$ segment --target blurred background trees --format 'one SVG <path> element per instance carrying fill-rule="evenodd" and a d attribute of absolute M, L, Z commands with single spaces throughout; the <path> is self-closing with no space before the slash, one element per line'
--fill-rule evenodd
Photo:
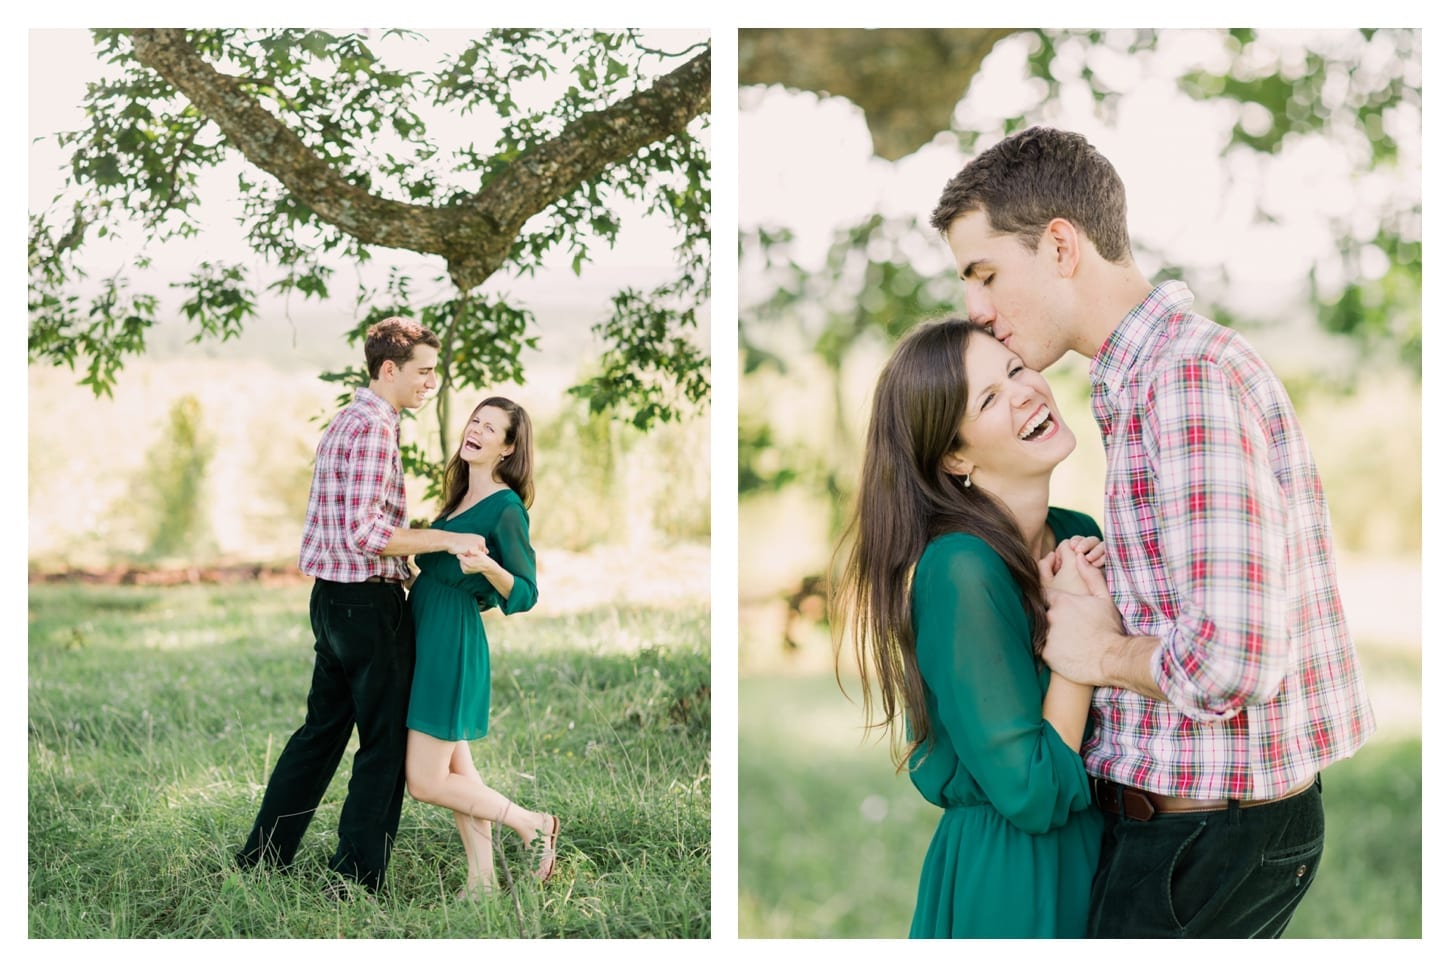
<path fill-rule="evenodd" d="M 780 605 L 822 575 L 850 504 L 870 390 L 886 349 L 916 321 L 963 311 L 945 246 L 925 223 L 941 186 L 976 152 L 1023 126 L 1041 123 L 1082 130 L 1125 179 L 1134 254 L 1151 279 L 1184 278 L 1197 295 L 1199 310 L 1248 334 L 1289 386 L 1316 443 L 1341 546 L 1349 552 L 1412 553 L 1419 548 L 1420 204 L 1420 34 L 1414 30 L 743 30 L 741 31 L 740 439 L 742 634 L 766 663 L 779 642 Z M 1080 450 L 1056 477 L 1058 501 L 1100 513 L 1100 450 L 1087 406 L 1068 409 Z M 1060 400 L 1086 399 L 1085 361 L 1068 360 L 1050 370 Z M 1358 458 L 1372 446 L 1398 467 L 1393 482 Z"/>
<path fill-rule="evenodd" d="M 99 395 L 110 393 L 126 360 L 146 352 L 148 332 L 166 315 L 184 316 L 196 339 L 232 340 L 259 317 L 259 293 L 327 301 L 340 268 L 348 275 L 394 249 L 432 259 L 432 291 L 397 263 L 355 283 L 354 344 L 373 321 L 394 313 L 417 317 L 443 340 L 436 443 L 410 453 L 410 470 L 428 478 L 452 449 L 451 395 L 523 378 L 522 352 L 537 347 L 537 325 L 528 303 L 481 289 L 497 273 L 529 277 L 561 253 L 574 275 L 621 236 L 624 205 L 666 220 L 675 234 L 676 272 L 647 291 L 624 285 L 601 307 L 593 331 L 603 344 L 596 371 L 569 389 L 595 411 L 616 414 L 643 429 L 694 411 L 708 392 L 706 355 L 699 343 L 699 317 L 708 300 L 709 174 L 703 131 L 708 119 L 710 50 L 702 36 L 663 51 L 637 31 L 493 29 L 435 49 L 431 71 L 392 67 L 385 54 L 402 46 L 429 47 L 426 36 L 408 31 L 106 29 L 91 31 L 103 70 L 84 90 L 85 127 L 55 135 L 68 156 L 66 181 L 44 209 L 30 213 L 30 360 L 81 368 L 81 382 Z M 168 304 L 143 277 L 167 242 L 191 244 L 192 256 L 170 288 L 179 290 L 180 304 Z M 232 200 L 248 251 L 234 258 L 212 257 L 219 198 Z M 119 237 L 130 244 L 101 269 L 94 242 Z M 367 380 L 355 364 L 324 377 L 351 387 Z M 206 176 L 220 167 L 235 180 L 226 188 Z"/>
<path fill-rule="evenodd" d="M 361 340 L 368 326 L 391 313 L 413 317 L 441 336 L 440 387 L 434 401 L 407 417 L 403 443 L 412 509 L 422 518 L 469 409 L 489 392 L 511 394 L 533 412 L 546 452 L 538 463 L 556 499 L 581 505 L 540 524 L 543 538 L 578 547 L 622 528 L 580 518 L 662 496 L 646 477 L 682 437 L 699 465 L 707 465 L 710 178 L 708 161 L 710 46 L 706 31 L 576 30 L 394 31 L 106 29 L 32 32 L 32 169 L 29 229 L 29 347 L 32 419 L 32 554 L 56 563 L 75 554 L 149 558 L 292 554 L 308 485 L 305 472 L 321 422 L 365 380 Z M 104 454 L 106 464 L 129 469 L 142 452 L 169 453 L 167 465 L 81 483 L 72 449 L 52 445 L 57 413 L 84 414 L 104 443 L 130 445 Z M 675 522 L 643 535 L 707 537 L 708 488 L 696 474 L 679 477 L 659 513 Z M 214 519 L 190 519 L 180 544 L 154 537 L 158 486 Z M 67 392 L 77 379 L 90 401 Z"/>

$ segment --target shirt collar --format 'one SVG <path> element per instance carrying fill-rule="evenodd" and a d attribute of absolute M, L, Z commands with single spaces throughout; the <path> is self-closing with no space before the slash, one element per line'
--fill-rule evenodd
<path fill-rule="evenodd" d="M 1088 371 L 1093 390 L 1113 395 L 1132 373 L 1140 357 L 1153 345 L 1168 317 L 1190 311 L 1195 297 L 1184 282 L 1170 279 L 1159 285 L 1138 305 L 1125 316 L 1092 360 Z"/>
<path fill-rule="evenodd" d="M 400 416 L 397 410 L 378 394 L 366 387 L 361 387 L 355 391 L 354 401 L 383 418 L 389 425 L 395 428 L 400 425 Z"/>

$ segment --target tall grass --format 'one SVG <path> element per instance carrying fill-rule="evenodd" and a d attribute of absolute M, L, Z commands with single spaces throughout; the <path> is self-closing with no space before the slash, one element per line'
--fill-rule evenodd
<path fill-rule="evenodd" d="M 832 676 L 745 678 L 740 682 L 739 936 L 812 938 L 905 937 L 911 918 L 921 861 L 941 811 L 922 800 L 905 775 L 895 775 L 886 745 L 860 741 L 861 713 L 842 696 Z M 1346 938 L 1420 937 L 1421 933 L 1421 743 L 1419 738 L 1393 735 L 1372 742 L 1351 759 L 1332 765 L 1323 774 L 1327 832 L 1326 849 L 1316 880 L 1289 926 L 1287 937 Z"/>
<path fill-rule="evenodd" d="M 562 821 L 556 877 L 542 887 L 526 877 L 527 860 L 516 836 L 498 830 L 516 887 L 482 902 L 454 901 L 466 869 L 450 813 L 407 799 L 384 895 L 333 902 L 322 895 L 352 755 L 346 754 L 290 872 L 235 870 L 232 859 L 252 824 L 269 772 L 289 734 L 301 723 L 312 661 L 306 586 L 155 589 L 33 586 L 29 598 L 29 934 L 33 938 L 352 937 L 700 937 L 709 935 L 710 803 L 708 614 L 704 610 L 608 609 L 559 617 L 520 615 L 488 622 L 494 660 L 494 712 L 489 736 L 472 744 L 484 780 L 522 803 L 557 813 Z"/>

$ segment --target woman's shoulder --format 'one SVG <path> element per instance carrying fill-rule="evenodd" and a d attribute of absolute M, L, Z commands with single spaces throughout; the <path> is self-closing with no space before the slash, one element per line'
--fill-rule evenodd
<path fill-rule="evenodd" d="M 527 508 L 521 496 L 510 487 L 506 487 L 495 496 L 499 509 L 500 515 L 518 515 L 527 520 L 529 516 Z"/>
<path fill-rule="evenodd" d="M 996 578 L 1010 579 L 1006 564 L 995 550 L 982 537 L 964 532 L 951 532 L 934 537 L 927 545 L 918 561 L 916 572 L 918 582 L 937 576 L 949 576 L 955 580 L 968 576 L 985 579 Z"/>
<path fill-rule="evenodd" d="M 1083 512 L 1055 506 L 1050 506 L 1048 510 L 1048 524 L 1054 534 L 1060 541 L 1075 536 L 1089 536 L 1103 538 L 1101 528 L 1093 517 Z"/>
<path fill-rule="evenodd" d="M 478 501 L 475 507 L 493 514 L 511 513 L 516 510 L 527 515 L 522 499 L 511 487 L 505 486 Z"/>

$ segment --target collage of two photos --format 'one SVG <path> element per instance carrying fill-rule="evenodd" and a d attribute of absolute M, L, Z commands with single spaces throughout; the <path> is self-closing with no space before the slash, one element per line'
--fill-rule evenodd
<path fill-rule="evenodd" d="M 27 938 L 665 939 L 1421 937 L 1422 32 L 1417 29 L 56 29 L 29 31 Z M 77 424 L 89 445 L 56 445 Z"/>

